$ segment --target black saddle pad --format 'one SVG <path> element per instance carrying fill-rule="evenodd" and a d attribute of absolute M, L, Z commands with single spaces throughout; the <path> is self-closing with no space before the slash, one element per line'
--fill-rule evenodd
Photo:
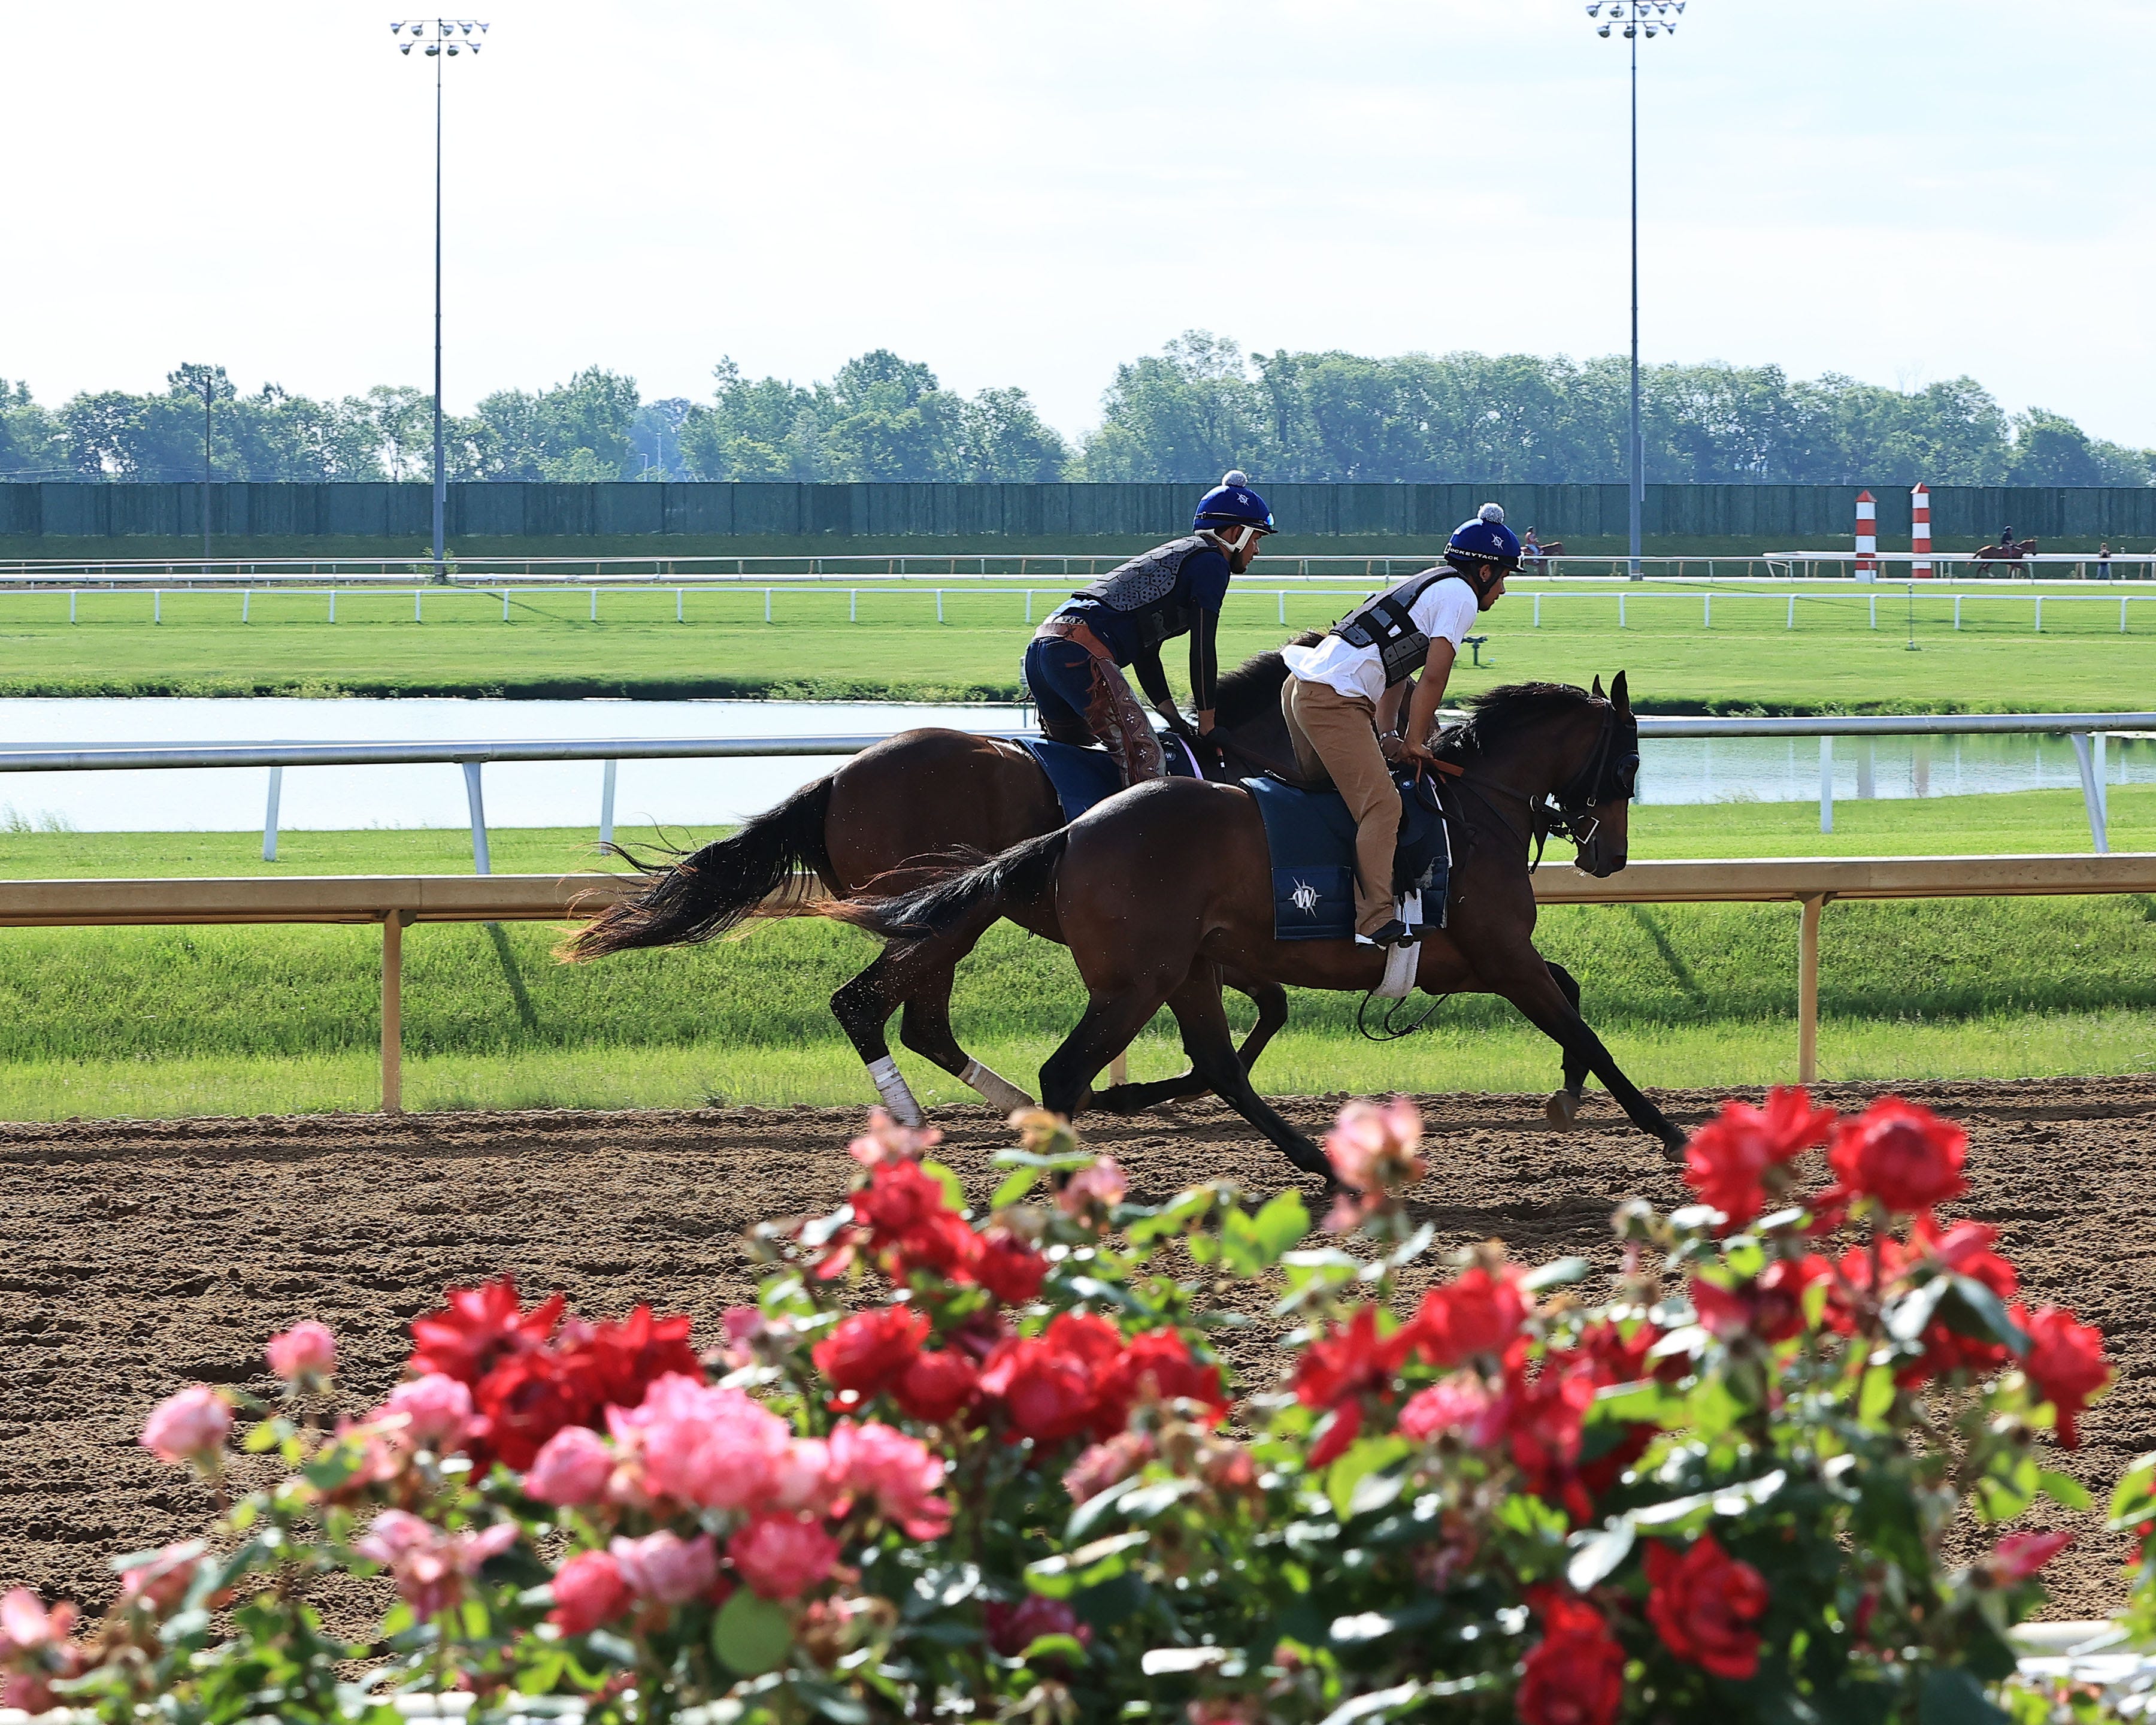
<path fill-rule="evenodd" d="M 1256 800 L 1265 826 L 1274 886 L 1276 938 L 1283 941 L 1352 938 L 1354 933 L 1354 859 L 1356 826 L 1337 789 L 1307 790 L 1274 778 L 1251 778 L 1242 782 Z M 1444 927 L 1451 851 L 1434 778 L 1406 772 L 1395 776 L 1402 797 L 1402 818 L 1395 861 L 1394 893 L 1422 892 L 1425 923 Z"/>
<path fill-rule="evenodd" d="M 1124 788 L 1115 762 L 1104 748 L 1075 747 L 1039 737 L 1014 739 L 1035 758 L 1049 778 L 1060 803 L 1065 824 L 1076 819 L 1096 804 Z M 1191 752 L 1178 736 L 1163 730 L 1158 732 L 1169 778 L 1202 778 Z"/>

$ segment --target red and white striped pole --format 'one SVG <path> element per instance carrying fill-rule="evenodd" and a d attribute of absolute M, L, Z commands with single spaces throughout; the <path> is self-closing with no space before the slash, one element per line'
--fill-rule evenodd
<path fill-rule="evenodd" d="M 1915 578 L 1929 578 L 1933 573 L 1931 562 L 1932 542 L 1929 492 L 1927 485 L 1918 483 L 1912 490 L 1912 576 Z"/>
<path fill-rule="evenodd" d="M 1876 578 L 1876 501 L 1868 490 L 1861 490 L 1857 496 L 1855 536 L 1856 572 L 1858 579 Z"/>

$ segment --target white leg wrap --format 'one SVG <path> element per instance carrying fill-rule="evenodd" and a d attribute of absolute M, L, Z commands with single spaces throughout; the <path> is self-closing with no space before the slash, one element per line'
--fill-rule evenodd
<path fill-rule="evenodd" d="M 969 1059 L 968 1065 L 960 1075 L 961 1081 L 973 1088 L 989 1103 L 1009 1112 L 1037 1106 L 1033 1098 L 977 1060 Z"/>
<path fill-rule="evenodd" d="M 893 1059 L 887 1055 L 868 1064 L 866 1068 L 886 1107 L 898 1123 L 912 1128 L 923 1123 L 923 1113 Z"/>

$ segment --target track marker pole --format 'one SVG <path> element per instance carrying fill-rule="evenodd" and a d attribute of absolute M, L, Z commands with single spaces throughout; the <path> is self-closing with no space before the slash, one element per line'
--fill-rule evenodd
<path fill-rule="evenodd" d="M 2100 775 L 2101 768 L 2100 740 L 2092 740 L 2088 733 L 2075 732 L 2071 736 L 2084 796 L 2085 808 L 2090 828 L 2092 850 L 2098 855 L 2108 854 L 2105 801 Z"/>
<path fill-rule="evenodd" d="M 482 763 L 477 761 L 466 761 L 460 763 L 465 781 L 474 853 L 475 873 L 481 875 L 490 875 L 490 854 L 485 814 L 481 778 Z"/>
<path fill-rule="evenodd" d="M 1932 544 L 1929 490 L 1926 485 L 1920 483 L 1912 487 L 1911 494 L 1912 528 L 1912 560 L 1910 567 L 1912 578 L 1932 578 L 1933 569 L 1931 561 Z"/>

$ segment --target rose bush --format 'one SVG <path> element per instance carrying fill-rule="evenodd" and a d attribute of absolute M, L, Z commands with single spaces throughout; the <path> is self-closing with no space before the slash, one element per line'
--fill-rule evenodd
<path fill-rule="evenodd" d="M 2010 1534 L 1958 1567 L 1943 1554 L 1950 1528 L 2087 1500 L 2045 1457 L 2109 1379 L 2097 1334 L 2056 1307 L 2027 1310 L 1992 1230 L 1932 1213 L 1963 1191 L 1966 1142 L 1952 1123 L 1896 1101 L 1845 1121 L 1785 1091 L 1759 1107 L 1732 1102 L 1692 1138 L 1684 1173 L 1700 1201 L 1665 1216 L 1637 1202 L 1618 1212 L 1613 1276 L 1576 1259 L 1529 1268 L 1491 1241 L 1442 1266 L 1402 1194 L 1426 1167 L 1413 1108 L 1352 1105 L 1329 1146 L 1344 1190 L 1318 1234 L 1294 1192 L 1260 1203 L 1219 1182 L 1146 1206 L 1059 1121 L 1026 1114 L 999 1189 L 977 1214 L 923 1132 L 879 1118 L 849 1147 L 861 1168 L 849 1201 L 829 1215 L 752 1234 L 767 1274 L 703 1355 L 684 1316 L 587 1322 L 555 1296 L 528 1308 L 509 1281 L 458 1290 L 414 1324 L 407 1378 L 372 1410 L 336 1415 L 334 1337 L 304 1322 L 270 1344 L 282 1403 L 190 1389 L 152 1412 L 142 1440 L 227 1489 L 230 1432 L 281 1476 L 232 1502 L 208 1539 L 121 1559 L 121 1598 L 92 1631 L 22 1590 L 0 1599 L 0 1665 L 12 1704 L 67 1703 L 115 1720 L 389 1720 L 400 1687 L 473 1691 L 480 1717 L 572 1697 L 594 1721 L 895 1722 L 947 1716 L 1045 1721 L 1350 1722 L 1421 1717 L 1602 1725 L 1622 1719 L 1938 1721 L 2076 1706 L 2013 1686 L 2006 1630 L 2035 1606 L 2059 1535 Z M 2113 1516 L 2142 1539 L 2143 1599 L 2123 1632 L 2156 1636 L 2156 1457 L 2122 1485 Z M 314 1599 L 341 1574 L 383 1576 L 397 1602 L 363 1640 L 328 1635 Z M 1253 1282 L 1264 1282 L 1281 1343 L 1249 1335 Z M 1822 1146 L 1833 1180 L 1806 1199 L 1803 1158 Z"/>

